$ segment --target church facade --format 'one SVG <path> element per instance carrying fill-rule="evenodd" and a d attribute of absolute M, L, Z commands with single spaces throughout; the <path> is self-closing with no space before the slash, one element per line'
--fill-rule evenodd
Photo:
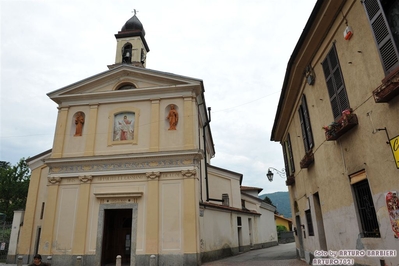
<path fill-rule="evenodd" d="M 274 207 L 259 200 L 256 196 L 262 189 L 241 187 L 243 175 L 210 165 L 210 160 L 215 154 L 210 125 L 210 117 L 205 102 L 203 80 L 152 70 L 146 68 L 146 58 L 149 51 L 143 26 L 135 14 L 115 36 L 117 41 L 115 64 L 108 66 L 108 70 L 49 93 L 49 98 L 58 104 L 58 115 L 52 149 L 27 160 L 32 172 L 26 208 L 16 250 L 8 256 L 8 263 L 15 263 L 17 256 L 22 256 L 24 263 L 31 261 L 34 254 L 39 253 L 44 257 L 51 256 L 53 265 L 75 265 L 77 258 L 81 259 L 81 265 L 105 265 L 115 263 L 116 256 L 121 255 L 123 265 L 199 265 L 204 262 L 250 249 L 269 246 L 278 244 L 274 218 Z"/>

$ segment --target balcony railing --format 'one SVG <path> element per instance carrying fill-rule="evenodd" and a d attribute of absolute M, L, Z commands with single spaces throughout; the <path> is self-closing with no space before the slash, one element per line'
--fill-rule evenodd
<path fill-rule="evenodd" d="M 312 150 L 309 150 L 305 155 L 300 162 L 300 166 L 302 169 L 307 168 L 314 162 L 314 155 Z"/>
<path fill-rule="evenodd" d="M 325 131 L 326 140 L 329 141 L 337 140 L 338 139 L 343 135 L 354 127 L 358 124 L 358 119 L 355 113 L 354 115 L 350 110 L 345 110 L 342 115 L 340 119 L 336 122 L 334 122 L 328 126 L 324 127 Z"/>

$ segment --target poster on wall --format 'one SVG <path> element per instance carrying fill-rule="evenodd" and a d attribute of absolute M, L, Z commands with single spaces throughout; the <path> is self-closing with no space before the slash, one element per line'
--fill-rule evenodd
<path fill-rule="evenodd" d="M 387 192 L 385 197 L 390 221 L 394 235 L 395 238 L 399 238 L 399 205 L 398 192 L 396 191 L 389 191 L 391 192 Z"/>
<path fill-rule="evenodd" d="M 390 144 L 393 154 L 396 165 L 396 166 L 399 170 L 399 136 L 393 137 L 395 138 L 390 139 Z"/>

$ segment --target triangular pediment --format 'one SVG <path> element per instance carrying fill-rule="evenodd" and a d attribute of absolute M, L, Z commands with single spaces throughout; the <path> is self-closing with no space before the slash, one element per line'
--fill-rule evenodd
<path fill-rule="evenodd" d="M 192 78 L 164 72 L 128 65 L 121 65 L 111 69 L 87 78 L 47 94 L 52 100 L 61 105 L 73 102 L 83 102 L 105 100 L 108 102 L 117 101 L 124 97 L 150 98 L 178 95 L 190 94 L 200 95 L 203 91 L 203 85 L 202 80 Z M 124 85 L 133 85 L 132 89 L 124 90 L 117 90 Z"/>

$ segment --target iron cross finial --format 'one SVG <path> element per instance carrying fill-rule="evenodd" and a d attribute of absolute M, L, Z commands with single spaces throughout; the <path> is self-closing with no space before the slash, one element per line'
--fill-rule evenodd
<path fill-rule="evenodd" d="M 137 12 L 138 12 L 135 8 L 134 11 L 132 11 L 134 14 L 135 16 Z"/>

